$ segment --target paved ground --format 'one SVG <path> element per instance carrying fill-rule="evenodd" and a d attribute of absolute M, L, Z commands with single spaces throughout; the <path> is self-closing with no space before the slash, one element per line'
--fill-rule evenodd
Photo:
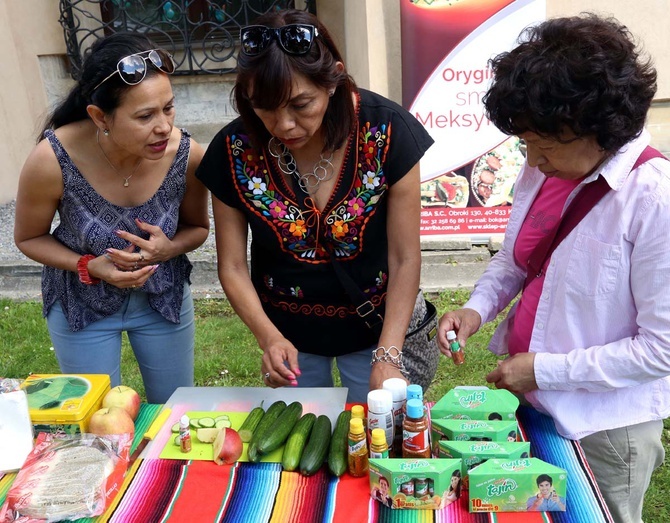
<path fill-rule="evenodd" d="M 490 259 L 491 251 L 497 249 L 497 239 L 486 246 L 473 246 L 469 240 L 429 238 L 422 239 L 422 270 L 421 285 L 425 291 L 434 292 L 446 289 L 472 288 L 476 280 L 482 273 Z M 13 240 L 14 202 L 0 206 L 0 298 L 22 299 L 40 299 L 40 282 L 41 266 L 25 257 L 16 247 Z M 192 291 L 196 297 L 224 297 L 216 272 L 216 255 L 213 235 L 211 232 L 206 242 L 189 256 L 194 266 Z"/>

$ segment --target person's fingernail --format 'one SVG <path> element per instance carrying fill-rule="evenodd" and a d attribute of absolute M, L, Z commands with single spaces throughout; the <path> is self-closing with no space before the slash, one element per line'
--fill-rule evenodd
<path fill-rule="evenodd" d="M 290 382 L 290 385 L 293 386 L 297 386 L 298 384 L 299 383 L 295 380 L 294 380 Z"/>
<path fill-rule="evenodd" d="M 300 369 L 296 369 L 295 372 L 296 375 L 299 376 L 301 375 L 301 373 Z"/>
<path fill-rule="evenodd" d="M 152 270 L 155 271 L 158 269 L 160 264 L 156 264 L 152 266 Z"/>
<path fill-rule="evenodd" d="M 114 249 L 110 248 L 108 248 L 104 251 L 107 253 L 112 254 L 114 251 Z"/>
<path fill-rule="evenodd" d="M 125 231 L 120 230 L 116 230 L 114 231 L 116 235 L 119 235 Z"/>

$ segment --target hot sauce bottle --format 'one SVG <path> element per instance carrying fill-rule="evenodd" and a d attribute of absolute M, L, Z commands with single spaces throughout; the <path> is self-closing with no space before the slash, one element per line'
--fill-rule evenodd
<path fill-rule="evenodd" d="M 429 441 L 429 428 L 424 409 L 423 403 L 419 400 L 415 399 L 407 400 L 406 407 L 406 415 L 403 424 L 403 433 L 402 458 L 431 458 L 431 451 Z"/>
<path fill-rule="evenodd" d="M 464 363 L 464 352 L 456 338 L 457 338 L 455 331 L 451 330 L 447 332 L 447 338 L 450 347 L 452 359 L 455 365 L 460 365 Z"/>

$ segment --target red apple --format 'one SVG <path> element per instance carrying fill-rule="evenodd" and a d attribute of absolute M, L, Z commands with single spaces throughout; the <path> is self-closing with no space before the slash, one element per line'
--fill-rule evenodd
<path fill-rule="evenodd" d="M 222 428 L 216 438 L 213 444 L 214 460 L 218 465 L 235 463 L 241 456 L 243 451 L 243 443 L 238 433 L 234 429 L 228 428 Z"/>
<path fill-rule="evenodd" d="M 137 418 L 140 409 L 141 399 L 138 393 L 128 386 L 121 385 L 112 388 L 104 397 L 102 401 L 102 407 L 108 408 L 111 407 L 119 407 L 124 409 L 129 414 L 133 421 Z"/>
<path fill-rule="evenodd" d="M 88 432 L 99 435 L 106 435 L 130 433 L 133 434 L 135 429 L 133 420 L 127 412 L 122 407 L 110 407 L 97 410 L 90 418 L 88 426 Z"/>

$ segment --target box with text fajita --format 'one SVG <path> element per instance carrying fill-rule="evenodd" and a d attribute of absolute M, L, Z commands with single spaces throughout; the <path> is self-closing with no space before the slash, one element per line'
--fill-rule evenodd
<path fill-rule="evenodd" d="M 110 389 L 110 375 L 82 374 L 31 374 L 20 386 L 26 392 L 28 400 L 30 417 L 36 434 L 40 432 L 74 434 L 87 432 L 89 419 L 95 411 L 101 408 L 103 398 Z"/>
<path fill-rule="evenodd" d="M 431 419 L 461 419 L 472 420 L 507 421 L 516 420 L 516 411 L 519 405 L 519 399 L 509 391 L 502 389 L 493 390 L 486 387 L 470 386 L 465 386 L 452 389 L 443 396 L 430 410 Z"/>
<path fill-rule="evenodd" d="M 378 459 L 374 458 L 369 460 L 369 474 L 371 497 L 393 509 L 439 509 L 453 502 L 460 497 L 461 489 L 461 459 Z"/>
<path fill-rule="evenodd" d="M 530 457 L 530 442 L 505 442 L 483 441 L 453 441 L 443 440 L 439 442 L 439 458 L 462 459 L 462 467 L 461 471 L 463 480 L 463 484 L 465 488 L 469 488 L 469 471 L 475 467 L 485 462 L 490 459 L 501 459 L 510 460 Z"/>
<path fill-rule="evenodd" d="M 536 458 L 524 458 L 526 459 L 509 460 L 491 459 L 469 471 L 469 512 L 516 512 L 539 511 L 566 511 L 567 471 Z"/>

